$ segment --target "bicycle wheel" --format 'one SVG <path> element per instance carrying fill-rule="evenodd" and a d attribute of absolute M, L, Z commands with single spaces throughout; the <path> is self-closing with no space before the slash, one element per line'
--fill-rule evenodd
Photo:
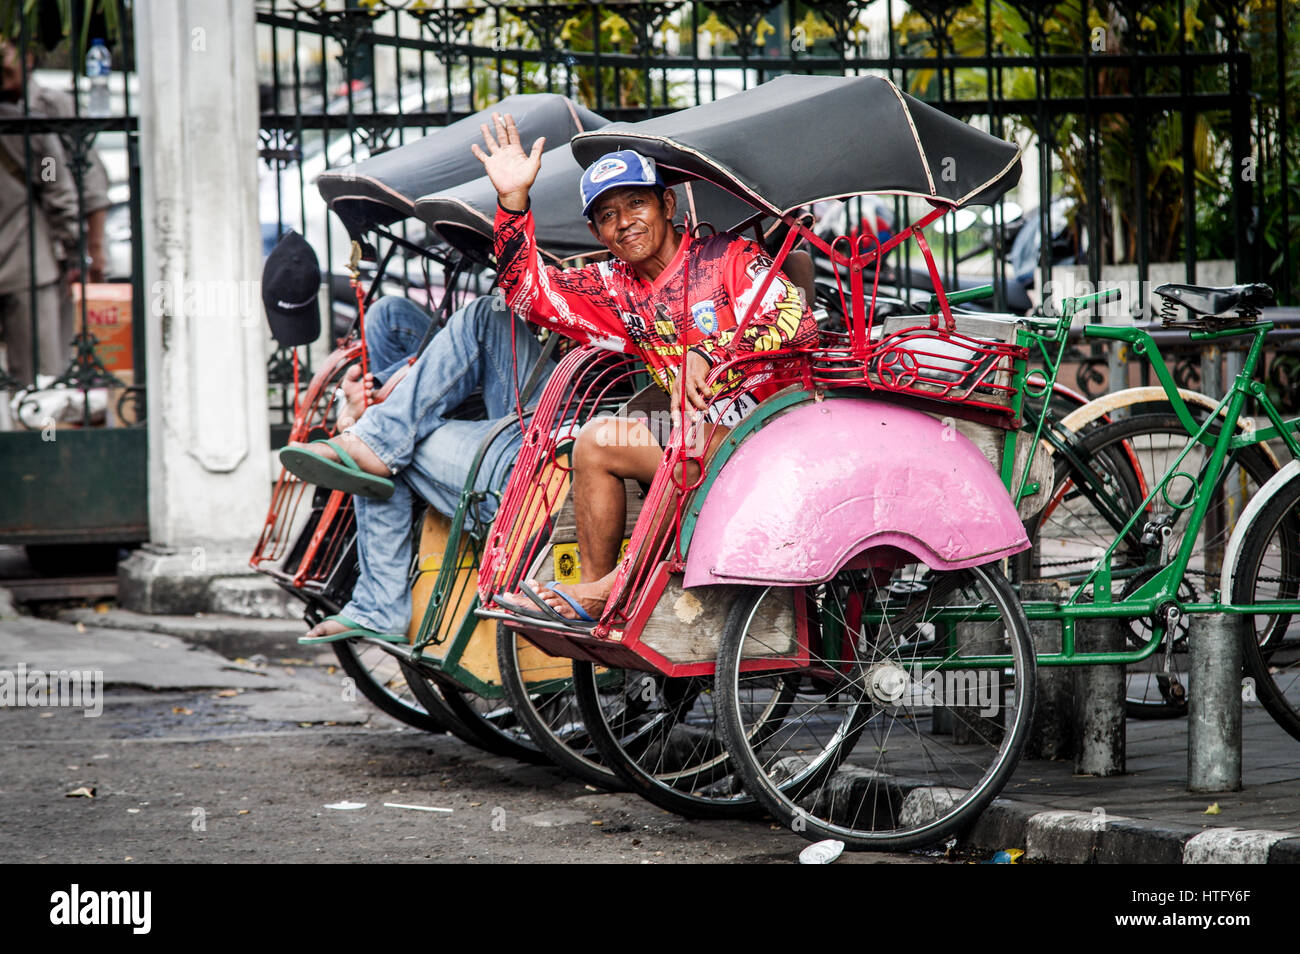
<path fill-rule="evenodd" d="M 1148 493 L 1156 487 L 1185 447 L 1189 436 L 1172 412 L 1140 414 L 1094 428 L 1080 439 L 1075 462 L 1060 456 L 1056 463 L 1056 485 L 1050 502 L 1027 528 L 1034 545 L 1028 560 L 1021 558 L 1022 574 L 1081 582 L 1104 551 L 1117 539 Z M 1181 476 L 1155 497 L 1122 540 L 1112 556 L 1112 578 L 1124 596 L 1132 592 L 1163 565 L 1162 549 L 1172 553 L 1181 544 L 1194 481 L 1198 481 L 1211 456 L 1211 449 L 1197 443 L 1178 466 Z M 1245 506 L 1277 469 L 1260 447 L 1241 448 L 1226 459 L 1214 503 L 1199 531 L 1193 559 L 1178 590 L 1180 600 L 1199 601 L 1216 589 L 1225 546 Z M 1160 646 L 1147 660 L 1127 667 L 1126 707 L 1130 715 L 1141 718 L 1178 717 L 1186 712 L 1187 662 L 1185 630 L 1175 631 L 1173 644 Z M 1148 642 L 1151 620 L 1136 618 L 1128 622 L 1128 646 L 1135 649 Z"/>
<path fill-rule="evenodd" d="M 1234 603 L 1265 602 L 1272 600 L 1295 600 L 1300 592 L 1300 475 L 1282 485 L 1251 521 L 1233 570 L 1232 598 Z M 1279 614 L 1274 616 L 1251 616 L 1251 629 L 1244 635 L 1243 656 L 1245 674 L 1253 681 L 1255 698 L 1287 732 L 1300 740 L 1300 623 L 1293 623 L 1293 614 Z"/>
<path fill-rule="evenodd" d="M 498 663 L 504 691 L 514 713 L 526 730 L 531 740 L 559 766 L 586 783 L 611 790 L 618 790 L 624 787 L 617 775 L 601 763 L 580 711 L 573 684 L 571 660 L 548 657 L 541 658 L 524 650 L 524 662 L 520 654 L 526 643 L 513 631 L 498 623 Z"/>
<path fill-rule="evenodd" d="M 399 661 L 390 653 L 372 643 L 349 639 L 331 644 L 341 667 L 365 697 L 382 711 L 396 719 L 421 730 L 438 733 L 449 731 L 456 732 L 457 719 L 440 695 L 435 693 L 425 697 L 418 696 L 408 681 Z"/>
<path fill-rule="evenodd" d="M 449 728 L 461 740 L 495 754 L 511 757 L 530 764 L 549 764 L 550 760 L 530 739 L 506 700 L 485 698 L 457 686 L 436 671 L 403 661 L 401 664 L 407 680 L 422 703 L 441 697 L 458 722 Z"/>
<path fill-rule="evenodd" d="M 827 583 L 806 591 L 808 631 L 773 632 L 769 625 L 756 625 L 775 588 L 757 589 L 733 608 L 721 645 L 718 675 L 722 724 L 730 755 L 747 789 L 781 822 L 808 839 L 836 838 L 856 849 L 900 850 L 931 844 L 969 824 L 995 796 L 1015 768 L 1029 728 L 1035 685 L 1035 671 L 1026 618 L 1009 584 L 996 565 L 938 572 L 920 563 L 885 567 L 867 550 Z M 755 733 L 748 686 L 770 684 L 775 676 L 796 690 L 783 718 L 773 731 Z M 961 667 L 964 656 L 1008 656 L 1009 665 L 986 668 Z"/>
<path fill-rule="evenodd" d="M 583 717 L 601 757 L 630 788 L 657 806 L 688 818 L 746 818 L 758 812 L 756 801 L 746 792 L 734 769 L 721 733 L 712 677 L 668 678 L 658 674 L 614 669 L 599 675 L 592 664 L 574 662 L 574 682 Z M 794 692 L 777 677 L 761 688 L 764 694 L 755 732 L 770 732 L 786 713 Z"/>

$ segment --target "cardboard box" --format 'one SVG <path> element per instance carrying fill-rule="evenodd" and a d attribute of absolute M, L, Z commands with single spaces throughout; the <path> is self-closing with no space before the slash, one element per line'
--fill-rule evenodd
<path fill-rule="evenodd" d="M 106 369 L 118 375 L 133 371 L 132 286 L 126 283 L 90 283 L 85 286 L 87 330 L 97 338 L 96 353 Z M 79 283 L 72 288 L 76 329 L 80 334 L 82 317 L 81 303 L 82 288 Z"/>

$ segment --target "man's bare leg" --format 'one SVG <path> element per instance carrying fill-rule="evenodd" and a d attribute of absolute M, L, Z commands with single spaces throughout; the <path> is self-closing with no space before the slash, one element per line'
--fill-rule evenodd
<path fill-rule="evenodd" d="M 611 594 L 624 530 L 626 502 L 624 480 L 628 478 L 651 484 L 663 457 L 663 451 L 645 425 L 634 419 L 610 418 L 584 429 L 574 452 L 574 478 L 575 510 L 583 574 L 589 581 L 564 587 L 567 594 L 576 600 L 592 618 L 599 619 Z M 638 567 L 661 549 L 665 535 L 671 529 L 676 497 L 666 494 L 653 518 L 650 542 L 639 558 Z M 571 619 L 577 618 L 571 606 L 560 596 L 530 580 L 534 589 L 561 615 Z M 731 431 L 723 426 L 711 427 L 707 459 Z M 698 465 L 687 463 L 685 482 L 694 483 L 698 478 Z"/>

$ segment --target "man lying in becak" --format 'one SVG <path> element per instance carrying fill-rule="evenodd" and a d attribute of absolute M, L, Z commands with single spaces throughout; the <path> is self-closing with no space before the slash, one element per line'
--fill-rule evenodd
<path fill-rule="evenodd" d="M 518 316 L 585 343 L 640 355 L 656 382 L 668 391 L 673 420 L 680 420 L 678 403 L 684 393 L 688 422 L 725 420 L 712 428 L 706 458 L 754 403 L 735 403 L 709 392 L 706 378 L 731 340 L 773 263 L 756 243 L 726 232 L 698 239 L 674 229 L 675 193 L 665 187 L 652 160 L 628 149 L 605 155 L 588 168 L 581 179 L 581 200 L 593 234 L 612 254 L 610 261 L 565 271 L 544 265 L 535 243 L 528 194 L 540 167 L 542 140 L 525 153 L 512 117 L 494 116 L 494 129 L 483 128 L 486 150 L 473 146 L 499 196 L 494 233 L 498 280 L 509 308 Z M 661 462 L 667 434 L 654 432 L 639 418 L 599 418 L 583 428 L 573 448 L 573 493 L 584 582 L 563 587 L 526 581 L 519 594 L 498 595 L 495 602 L 510 611 L 534 617 L 540 609 L 587 626 L 598 620 L 610 595 L 624 529 L 625 477 L 650 484 Z M 769 351 L 814 343 L 818 328 L 798 289 L 779 271 L 735 348 L 738 353 Z M 676 378 L 685 351 L 684 383 Z"/>

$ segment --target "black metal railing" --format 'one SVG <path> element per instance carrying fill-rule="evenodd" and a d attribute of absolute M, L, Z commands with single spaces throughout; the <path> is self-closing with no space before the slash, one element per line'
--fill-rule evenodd
<path fill-rule="evenodd" d="M 1105 2 L 1009 0 L 896 2 L 892 0 L 756 0 L 510 3 L 470 2 L 307 4 L 261 0 L 258 15 L 262 49 L 271 51 L 263 119 L 264 160 L 299 166 L 309 151 L 330 165 L 399 144 L 515 92 L 563 92 L 612 120 L 637 120 L 717 98 L 785 73 L 885 74 L 907 92 L 1026 147 L 1026 180 L 1038 185 L 1020 192 L 1020 216 L 1009 204 L 938 237 L 945 277 L 991 275 L 999 308 L 1020 308 L 1068 264 L 1093 283 L 1113 266 L 1126 266 L 1137 281 L 1147 281 L 1158 262 L 1175 262 L 1178 278 L 1211 280 L 1210 260 L 1225 262 L 1228 279 L 1271 282 L 1287 305 L 1296 301 L 1300 190 L 1296 85 L 1300 83 L 1300 15 L 1287 0 L 1193 0 Z M 899 229 L 910 219 L 909 202 L 860 203 L 848 212 L 875 227 Z M 291 182 L 300 224 L 315 197 L 307 176 Z M 323 256 L 332 263 L 344 257 L 326 231 Z"/>

